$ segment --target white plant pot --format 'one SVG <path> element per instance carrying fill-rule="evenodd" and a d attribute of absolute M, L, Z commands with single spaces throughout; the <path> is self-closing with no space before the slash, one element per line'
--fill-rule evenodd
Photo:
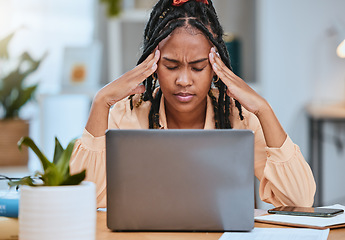
<path fill-rule="evenodd" d="M 80 239 L 85 240 L 94 240 L 96 228 L 96 206 L 95 185 L 91 182 L 83 182 L 79 185 L 72 186 L 40 187 L 21 186 L 19 209 L 19 239 L 24 240 L 66 240 L 70 239 L 76 240 Z"/>

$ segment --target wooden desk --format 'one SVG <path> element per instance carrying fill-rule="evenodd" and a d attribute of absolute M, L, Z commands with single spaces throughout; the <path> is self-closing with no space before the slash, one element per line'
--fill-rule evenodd
<path fill-rule="evenodd" d="M 173 232 L 175 233 L 167 232 L 138 232 L 134 233 L 128 232 L 112 232 L 107 228 L 106 223 L 106 212 L 97 212 L 97 219 L 96 240 L 106 240 L 110 239 L 115 240 L 182 240 L 217 240 L 221 237 L 223 233 L 202 233 L 204 232 L 197 233 Z M 332 229 L 329 235 L 328 240 L 341 240 L 345 239 L 345 228 L 340 228 L 338 229 Z M 283 226 L 269 224 L 259 223 L 255 223 L 255 227 L 268 228 L 272 228 L 281 227 Z"/>
<path fill-rule="evenodd" d="M 311 168 L 313 172 L 317 187 L 315 197 L 314 206 L 324 206 L 323 197 L 323 162 L 324 162 L 322 157 L 323 153 L 323 146 L 322 142 L 324 137 L 323 136 L 323 126 L 325 122 L 334 123 L 345 123 L 345 103 L 340 103 L 331 105 L 311 104 L 306 107 L 307 115 L 308 113 L 309 129 L 309 160 Z"/>

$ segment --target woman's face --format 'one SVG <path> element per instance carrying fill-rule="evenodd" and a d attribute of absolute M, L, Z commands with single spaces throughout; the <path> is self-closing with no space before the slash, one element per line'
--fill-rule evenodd
<path fill-rule="evenodd" d="M 212 46 L 207 38 L 198 30 L 183 27 L 176 30 L 168 37 L 161 42 L 158 47 L 161 53 L 161 57 L 158 63 L 157 73 L 161 89 L 165 99 L 166 108 L 173 111 L 181 113 L 191 113 L 196 110 L 206 107 L 206 97 L 210 88 L 212 79 L 214 73 L 210 64 L 208 56 Z"/>

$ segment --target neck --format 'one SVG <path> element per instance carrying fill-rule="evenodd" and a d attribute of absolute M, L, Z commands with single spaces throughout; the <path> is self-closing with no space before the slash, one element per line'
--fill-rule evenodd
<path fill-rule="evenodd" d="M 165 100 L 165 107 L 167 126 L 170 129 L 203 129 L 205 124 L 207 99 L 205 98 L 204 104 L 190 112 L 183 113 L 179 112 L 177 112 L 174 108 L 170 107 L 168 103 Z"/>

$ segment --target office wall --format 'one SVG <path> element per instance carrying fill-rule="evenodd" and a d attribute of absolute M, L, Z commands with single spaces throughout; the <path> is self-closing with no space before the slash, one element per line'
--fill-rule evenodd
<path fill-rule="evenodd" d="M 322 102 L 345 101 L 345 60 L 337 57 L 335 52 L 336 44 L 336 36 L 330 36 L 331 29 L 336 19 L 340 19 L 345 24 L 345 1 L 341 0 L 302 0 L 279 1 L 269 0 L 257 0 L 257 19 L 256 23 L 257 37 L 257 74 L 259 79 L 262 95 L 269 101 L 285 129 L 294 141 L 300 146 L 304 155 L 308 160 L 308 131 L 307 120 L 304 107 L 309 101 Z M 339 133 L 345 136 L 344 126 L 327 125 L 325 133 L 328 137 L 324 139 L 325 179 L 324 185 L 325 189 L 324 197 L 326 205 L 338 202 L 345 204 L 345 192 L 340 190 L 345 183 L 344 173 L 345 165 L 345 153 L 336 149 L 332 139 L 335 134 Z"/>
<path fill-rule="evenodd" d="M 255 33 L 255 0 L 213 0 L 214 4 L 225 33 L 232 33 L 239 39 L 240 43 L 241 59 L 240 58 L 241 68 L 241 75 L 247 82 L 254 83 L 257 81 L 256 71 L 255 54 L 255 44 L 256 40 Z"/>

